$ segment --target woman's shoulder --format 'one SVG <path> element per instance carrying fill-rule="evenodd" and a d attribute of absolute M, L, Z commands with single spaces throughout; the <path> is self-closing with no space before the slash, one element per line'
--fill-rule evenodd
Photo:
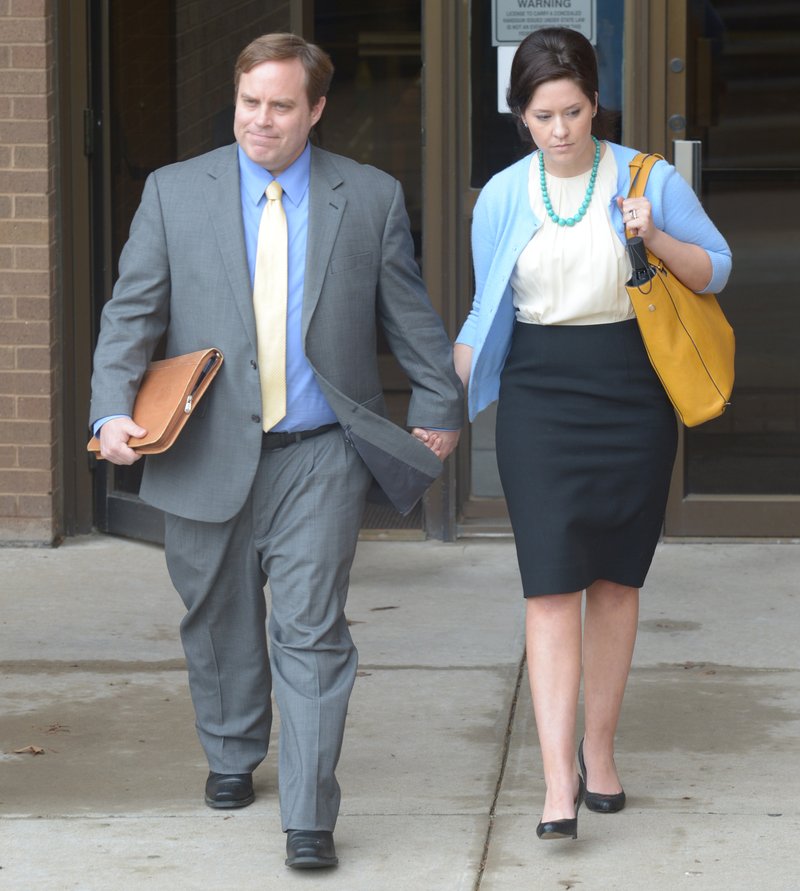
<path fill-rule="evenodd" d="M 478 215 L 486 215 L 496 221 L 509 215 L 513 215 L 517 209 L 519 202 L 527 200 L 527 186 L 531 162 L 533 155 L 529 154 L 516 162 L 493 175 L 480 191 L 475 210 Z"/>
<path fill-rule="evenodd" d="M 611 142 L 606 142 L 613 153 L 617 164 L 618 183 L 620 194 L 626 194 L 630 185 L 630 164 L 638 154 L 643 152 L 639 149 Z M 655 187 L 661 188 L 676 168 L 661 156 L 651 170 L 648 180 L 649 192 Z"/>
<path fill-rule="evenodd" d="M 480 194 L 495 198 L 511 194 L 518 188 L 520 183 L 527 183 L 533 153 L 530 153 L 492 176 L 483 188 Z"/>

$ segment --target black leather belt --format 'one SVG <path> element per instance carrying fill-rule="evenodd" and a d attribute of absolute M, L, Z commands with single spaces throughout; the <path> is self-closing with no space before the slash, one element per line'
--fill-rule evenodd
<path fill-rule="evenodd" d="M 292 432 L 267 432 L 263 434 L 262 443 L 262 449 L 267 451 L 278 450 L 297 443 L 303 440 L 323 434 L 340 426 L 334 422 L 311 430 Z"/>

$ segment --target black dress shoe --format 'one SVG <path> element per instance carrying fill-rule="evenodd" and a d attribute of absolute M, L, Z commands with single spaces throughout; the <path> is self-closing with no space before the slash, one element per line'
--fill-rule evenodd
<path fill-rule="evenodd" d="M 205 803 L 212 808 L 219 809 L 242 808 L 252 803 L 255 798 L 252 779 L 252 773 L 236 774 L 225 774 L 210 772 L 207 781 L 205 789 Z"/>
<path fill-rule="evenodd" d="M 579 776 L 579 787 L 578 794 L 575 800 L 575 817 L 545 822 L 540 822 L 537 827 L 536 832 L 539 839 L 544 840 L 567 838 L 577 839 L 578 835 L 578 812 L 585 795 L 585 787 L 583 778 Z"/>
<path fill-rule="evenodd" d="M 287 852 L 286 865 L 296 869 L 307 869 L 331 867 L 338 865 L 338 857 L 336 856 L 332 831 L 290 829 L 287 833 L 287 841 L 286 848 Z"/>
<path fill-rule="evenodd" d="M 585 795 L 585 803 L 587 808 L 592 811 L 600 813 L 613 813 L 621 811 L 625 807 L 626 801 L 626 796 L 624 790 L 619 793 L 611 794 L 603 794 L 590 792 L 587 787 Z M 585 785 L 587 774 L 583 753 L 583 738 L 579 744 L 578 757 L 581 774 Z"/>

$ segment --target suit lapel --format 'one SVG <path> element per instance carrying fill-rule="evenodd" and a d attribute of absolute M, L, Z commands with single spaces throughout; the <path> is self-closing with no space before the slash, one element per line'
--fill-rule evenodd
<path fill-rule="evenodd" d="M 309 212 L 302 320 L 302 335 L 304 343 L 310 322 L 318 302 L 333 248 L 347 201 L 340 187 L 344 182 L 326 152 L 312 146 L 309 192 Z"/>
<path fill-rule="evenodd" d="M 212 222 L 228 279 L 245 329 L 254 349 L 256 348 L 255 320 L 252 299 L 252 288 L 249 276 L 242 215 L 237 149 L 235 143 L 208 171 L 209 178 L 205 194 L 209 216 Z"/>

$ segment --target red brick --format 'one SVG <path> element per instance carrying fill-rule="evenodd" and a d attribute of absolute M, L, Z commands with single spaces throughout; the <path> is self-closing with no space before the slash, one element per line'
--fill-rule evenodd
<path fill-rule="evenodd" d="M 50 163 L 50 159 L 48 147 L 43 145 L 16 145 L 13 151 L 13 165 L 15 169 L 41 170 L 47 169 Z"/>
<path fill-rule="evenodd" d="M 49 128 L 46 120 L 31 120 L 27 121 L 0 122 L 0 140 L 3 144 L 16 145 L 46 145 L 49 140 Z M 3 74 L 0 70 L 0 89 L 2 86 L 2 78 Z M 38 92 L 44 90 L 43 86 Z"/>
<path fill-rule="evenodd" d="M 0 491 L 17 494 L 43 494 L 49 492 L 52 484 L 51 474 L 47 471 L 14 469 L 0 471 Z"/>
<path fill-rule="evenodd" d="M 15 96 L 10 100 L 13 111 L 1 117 L 12 118 L 19 120 L 28 120 L 47 121 L 50 117 L 47 96 Z M 2 97 L 0 97 L 0 102 L 3 102 Z"/>
<path fill-rule="evenodd" d="M 16 405 L 17 401 L 15 397 L 11 395 L 6 396 L 0 396 L 0 418 L 7 419 L 12 419 L 16 418 Z M 0 466 L 4 466 L 1 463 Z"/>
<path fill-rule="evenodd" d="M 26 374 L 32 371 L 49 371 L 52 363 L 51 347 L 37 346 L 35 347 L 20 347 L 15 350 L 15 367 Z M 4 390 L 0 384 L 0 392 L 9 392 L 23 394 L 18 390 Z M 28 390 L 29 393 L 49 392 L 49 388 L 44 390 Z"/>
<path fill-rule="evenodd" d="M 16 303 L 16 316 L 18 320 L 46 321 L 51 319 L 52 313 L 52 302 L 50 296 L 43 296 L 39 297 L 18 297 Z"/>
<path fill-rule="evenodd" d="M 50 234 L 48 223 L 40 221 L 10 221 L 0 220 L 0 242 L 9 245 L 38 245 L 49 243 Z"/>
<path fill-rule="evenodd" d="M 41 194 L 46 194 L 49 190 L 49 174 L 42 172 L 0 170 L 0 193 Z"/>
<path fill-rule="evenodd" d="M 17 418 L 21 420 L 46 420 L 50 419 L 52 402 L 50 398 L 46 397 L 20 397 L 16 400 L 17 404 Z M 6 397 L 0 397 L 1 400 Z"/>
<path fill-rule="evenodd" d="M 2 420 L 0 424 L 0 444 L 7 445 L 43 445 L 50 446 L 53 442 L 53 425 L 48 422 L 36 421 Z M 0 483 L 0 491 L 10 491 L 17 492 L 21 489 L 11 488 Z"/>
<path fill-rule="evenodd" d="M 7 249 L 12 252 L 14 269 L 22 270 L 31 270 L 38 271 L 49 270 L 53 263 L 53 259 L 50 248 L 43 246 L 41 247 L 18 247 L 15 249 Z M 0 262 L 0 268 L 3 268 L 4 263 Z M 0 252 L 0 259 L 2 255 Z"/>
<path fill-rule="evenodd" d="M 50 275 L 46 272 L 19 271 L 11 272 L 6 271 L 0 277 L 0 294 L 23 295 L 47 295 L 50 290 Z M 29 315 L 21 316 L 21 318 L 34 318 Z"/>
<path fill-rule="evenodd" d="M 18 501 L 18 516 L 22 517 L 39 518 L 51 517 L 53 509 L 53 499 L 51 495 L 47 494 L 39 495 L 20 495 Z"/>
<path fill-rule="evenodd" d="M 60 539 L 57 533 L 54 518 L 52 516 L 45 518 L 24 518 L 16 517 L 12 519 L 8 519 L 0 525 L 0 541 L 6 545 L 17 546 L 33 545 L 38 546 L 50 546 L 58 543 Z"/>
<path fill-rule="evenodd" d="M 42 69 L 46 67 L 49 61 L 48 46 L 40 44 L 38 45 L 19 45 L 11 47 L 11 63 L 10 67 L 17 69 Z"/>
<path fill-rule="evenodd" d="M 3 24 L 3 41 L 7 44 L 34 43 L 43 43 L 47 36 L 47 19 L 39 15 L 38 17 L 22 18 L 8 18 Z"/>
<path fill-rule="evenodd" d="M 12 517 L 17 515 L 17 497 L 14 495 L 0 495 L 0 516 L 5 517 Z"/>
<path fill-rule="evenodd" d="M 46 17 L 48 4 L 45 0 L 11 0 L 10 13 L 17 17 Z"/>
<path fill-rule="evenodd" d="M 11 63 L 11 47 L 7 46 L 0 46 L 0 67 L 5 68 L 9 68 L 14 67 Z"/>
<path fill-rule="evenodd" d="M 46 72 L 41 70 L 28 70 L 24 71 L 4 69 L 0 71 L 0 94 L 9 95 L 41 95 L 45 93 L 48 87 L 48 77 Z"/>
<path fill-rule="evenodd" d="M 17 219 L 47 219 L 50 215 L 50 200 L 48 195 L 37 195 L 33 196 L 23 195 L 16 195 L 14 201 L 14 217 Z"/>
<path fill-rule="evenodd" d="M 21 396 L 31 395 L 48 396 L 52 393 L 52 385 L 49 371 L 21 372 L 7 371 L 9 372 L 0 372 L 0 394 L 9 394 Z"/>
<path fill-rule="evenodd" d="M 52 471 L 54 466 L 54 450 L 47 446 L 27 446 L 18 448 L 19 458 L 19 467 L 25 469 L 36 469 Z"/>

